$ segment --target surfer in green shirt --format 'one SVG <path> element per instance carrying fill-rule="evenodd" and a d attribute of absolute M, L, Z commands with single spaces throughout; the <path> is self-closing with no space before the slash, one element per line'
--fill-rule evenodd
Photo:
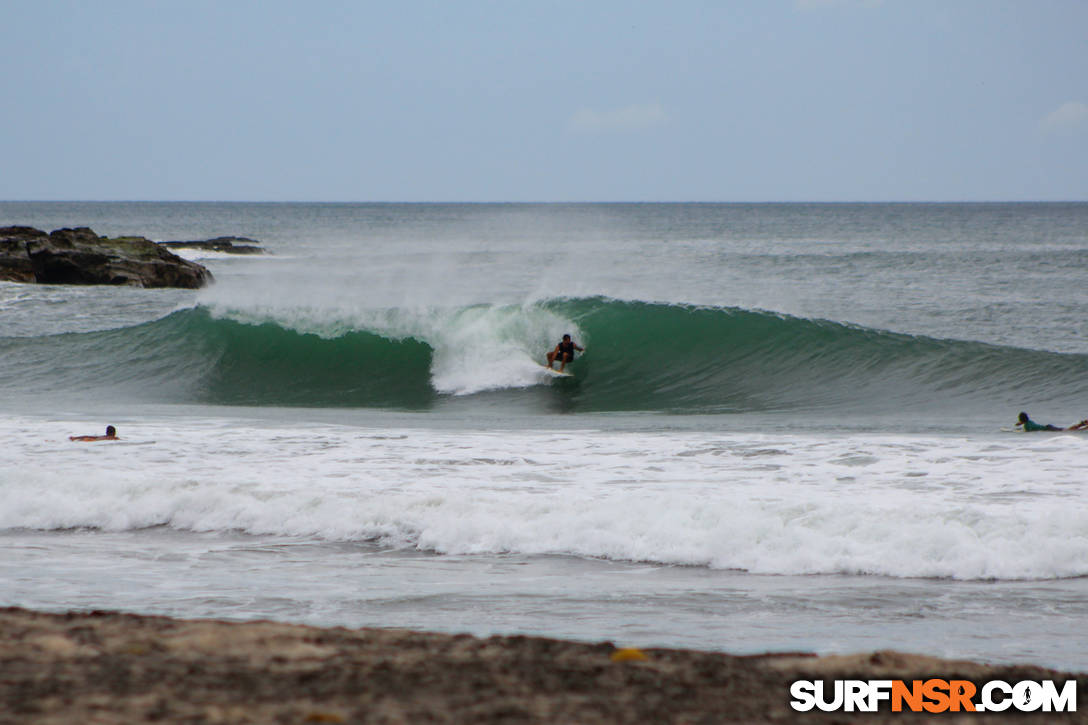
<path fill-rule="evenodd" d="M 567 363 L 573 361 L 575 350 L 583 353 L 584 349 L 573 342 L 569 334 L 565 334 L 554 350 L 547 353 L 547 361 L 549 370 L 553 367 L 554 362 L 558 360 L 561 364 L 558 372 L 563 373 Z"/>
<path fill-rule="evenodd" d="M 1088 430 L 1088 419 L 1083 420 L 1067 428 L 1060 428 L 1049 424 L 1045 425 L 1037 423 L 1031 420 L 1025 412 L 1020 412 L 1018 418 L 1017 427 L 1022 426 L 1025 432 L 1050 431 L 1075 431 Z"/>

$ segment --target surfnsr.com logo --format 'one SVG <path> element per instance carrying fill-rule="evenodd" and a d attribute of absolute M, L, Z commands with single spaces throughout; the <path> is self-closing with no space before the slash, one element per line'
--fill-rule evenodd
<path fill-rule="evenodd" d="M 1059 687 L 1053 680 L 1009 682 L 998 680 L 988 681 L 979 686 L 968 680 L 929 679 L 908 681 L 900 680 L 797 680 L 790 686 L 791 706 L 795 711 L 806 712 L 815 708 L 827 712 L 875 712 L 886 707 L 893 712 L 1002 712 L 1010 710 L 1024 712 L 1075 712 L 1077 708 L 1077 680 L 1067 680 Z"/>

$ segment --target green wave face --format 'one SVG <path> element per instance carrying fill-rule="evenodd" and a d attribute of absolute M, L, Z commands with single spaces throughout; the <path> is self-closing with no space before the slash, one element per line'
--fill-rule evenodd
<path fill-rule="evenodd" d="M 433 401 L 434 393 L 428 382 L 432 351 L 426 344 L 413 340 L 390 340 L 372 332 L 352 331 L 331 339 L 285 329 L 271 322 L 251 325 L 229 320 L 211 320 L 206 317 L 198 322 L 199 329 L 194 337 L 205 343 L 215 362 L 199 376 L 196 391 L 200 402 L 255 405 L 291 405 L 321 407 L 425 407 Z"/>
<path fill-rule="evenodd" d="M 860 411 L 894 413 L 898 408 L 948 410 L 973 402 L 1014 404 L 1025 399 L 1040 401 L 1085 394 L 1088 356 L 1060 354 L 898 334 L 827 321 L 796 318 L 764 312 L 595 299 L 550 302 L 549 307 L 578 321 L 592 343 L 592 351 L 573 368 L 584 384 L 578 400 L 591 410 L 649 410 L 683 412 L 730 412 L 851 409 Z"/>
<path fill-rule="evenodd" d="M 432 350 L 425 344 L 412 340 L 394 341 L 370 332 L 354 331 L 329 339 L 285 328 L 274 323 L 249 324 L 212 317 L 206 309 L 180 311 L 154 322 L 117 330 L 46 337 L 10 339 L 12 368 L 22 369 L 22 389 L 69 390 L 74 395 L 151 400 L 160 402 L 325 407 L 427 407 L 436 396 L 428 381 Z"/>
<path fill-rule="evenodd" d="M 1088 356 L 1026 350 L 897 334 L 836 323 L 746 310 L 587 298 L 551 300 L 531 307 L 483 305 L 454 310 L 380 311 L 364 319 L 303 322 L 214 315 L 202 308 L 181 311 L 143 325 L 111 331 L 4 340 L 5 353 L 0 363 L 8 389 L 87 392 L 115 397 L 234 405 L 340 407 L 426 408 L 448 397 L 534 402 L 544 390 L 550 408 L 574 412 L 657 411 L 684 413 L 723 413 L 756 411 L 871 412 L 893 413 L 899 409 L 939 413 L 974 405 L 1012 407 L 1023 401 L 1063 400 L 1088 393 Z M 588 350 L 571 365 L 572 379 L 551 379 L 539 368 L 545 353 L 567 331 Z"/>

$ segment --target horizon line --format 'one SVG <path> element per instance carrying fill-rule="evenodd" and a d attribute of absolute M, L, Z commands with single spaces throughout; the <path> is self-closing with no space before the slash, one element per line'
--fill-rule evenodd
<path fill-rule="evenodd" d="M 600 205 L 606 204 L 619 205 L 657 204 L 756 205 L 794 204 L 801 205 L 923 204 L 1056 204 L 1087 203 L 1088 199 L 956 199 L 950 200 L 928 199 L 909 200 L 901 199 L 869 200 L 592 200 L 486 200 L 320 200 L 315 199 L 275 200 L 242 199 L 0 199 L 0 203 L 81 204 L 144 204 L 272 204 L 387 205 Z"/>

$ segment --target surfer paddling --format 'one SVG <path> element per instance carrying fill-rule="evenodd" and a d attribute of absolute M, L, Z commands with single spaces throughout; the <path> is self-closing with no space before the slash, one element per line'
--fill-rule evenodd
<path fill-rule="evenodd" d="M 1026 412 L 1020 412 L 1018 416 L 1017 427 L 1023 427 L 1024 432 L 1049 431 L 1081 431 L 1088 430 L 1088 418 L 1066 428 L 1062 428 L 1048 424 L 1044 425 L 1035 422 L 1030 419 Z"/>
<path fill-rule="evenodd" d="M 584 352 L 584 348 L 573 342 L 569 334 L 564 334 L 562 339 L 557 345 L 554 350 L 547 353 L 547 368 L 553 369 L 554 362 L 558 361 L 560 365 L 558 372 L 563 373 L 566 365 L 574 360 L 575 351 Z"/>
<path fill-rule="evenodd" d="M 111 440 L 119 440 L 116 434 L 115 426 L 107 425 L 105 435 L 99 436 L 88 435 L 78 436 L 69 436 L 69 441 L 81 441 L 85 442 Z"/>

